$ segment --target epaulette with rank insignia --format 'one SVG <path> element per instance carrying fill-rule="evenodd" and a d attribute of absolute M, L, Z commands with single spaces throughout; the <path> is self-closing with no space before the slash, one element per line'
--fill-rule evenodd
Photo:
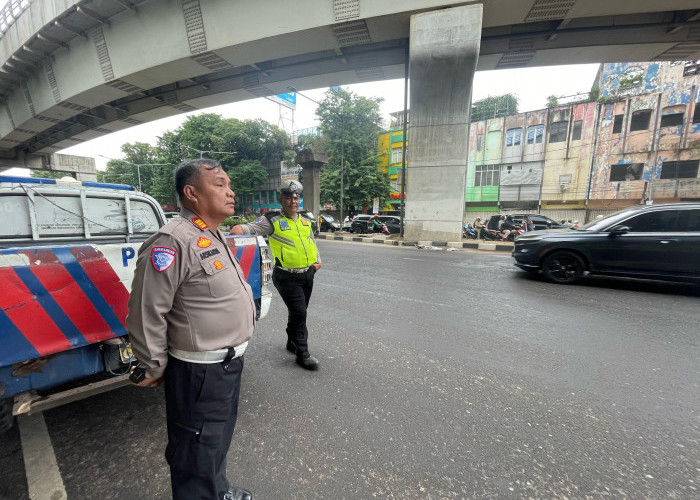
<path fill-rule="evenodd" d="M 202 230 L 206 230 L 208 227 L 207 225 L 200 217 L 194 216 L 191 220 L 193 224 Z"/>

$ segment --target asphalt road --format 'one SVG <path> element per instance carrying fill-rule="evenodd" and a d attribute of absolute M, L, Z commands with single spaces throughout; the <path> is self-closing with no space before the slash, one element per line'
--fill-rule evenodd
<path fill-rule="evenodd" d="M 698 499 L 700 452 L 698 327 L 700 316 L 698 288 L 594 279 L 575 286 L 552 285 L 514 269 L 509 255 L 472 251 L 449 252 L 320 240 L 324 266 L 317 275 L 309 319 L 311 352 L 321 360 L 320 372 L 301 371 L 284 347 L 286 311 L 276 295 L 270 315 L 260 322 L 246 355 L 239 419 L 227 466 L 232 482 L 253 490 L 256 500 L 319 499 L 627 498 L 634 499 Z M 162 455 L 165 444 L 163 391 L 128 387 L 45 412 L 44 417 L 68 499 L 169 499 L 169 474 Z M 19 432 L 0 438 L 0 499 L 29 499 Z"/>

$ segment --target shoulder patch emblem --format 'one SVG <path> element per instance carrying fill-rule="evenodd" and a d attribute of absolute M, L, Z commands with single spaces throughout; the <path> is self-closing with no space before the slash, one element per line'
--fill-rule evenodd
<path fill-rule="evenodd" d="M 205 248 L 209 247 L 212 243 L 213 242 L 209 239 L 204 237 L 199 237 L 197 241 L 197 246 L 201 248 Z"/>
<path fill-rule="evenodd" d="M 168 269 L 172 265 L 175 260 L 177 252 L 173 249 L 168 247 L 154 246 L 152 250 L 151 258 L 153 267 L 159 272 L 162 272 Z"/>
<path fill-rule="evenodd" d="M 265 218 L 264 216 L 261 216 L 254 220 L 256 221 L 253 222 L 258 223 L 264 222 Z"/>
<path fill-rule="evenodd" d="M 191 218 L 191 220 L 193 224 L 202 230 L 204 230 L 208 228 L 207 224 L 200 218 L 196 216 Z"/>
<path fill-rule="evenodd" d="M 302 225 L 307 226 L 309 225 L 309 222 L 305 219 L 302 217 L 300 217 Z"/>
<path fill-rule="evenodd" d="M 223 267 L 223 265 L 221 261 L 219 260 L 215 260 L 213 263 L 214 267 L 218 270 L 221 270 Z"/>

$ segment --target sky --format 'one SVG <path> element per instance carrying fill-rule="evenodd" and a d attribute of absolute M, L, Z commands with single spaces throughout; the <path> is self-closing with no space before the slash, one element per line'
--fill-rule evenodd
<path fill-rule="evenodd" d="M 122 158 L 121 146 L 126 143 L 143 142 L 155 145 L 159 136 L 180 126 L 189 115 L 205 113 L 217 113 L 226 118 L 235 118 L 240 120 L 261 118 L 275 125 L 279 125 L 289 132 L 318 125 L 315 114 L 316 104 L 309 99 L 319 101 L 323 98 L 326 88 L 301 91 L 297 98 L 297 108 L 294 113 L 294 124 L 292 129 L 291 113 L 282 107 L 284 119 L 280 120 L 280 105 L 264 98 L 222 105 L 186 114 L 170 117 L 125 129 L 60 151 L 59 153 L 94 157 L 98 170 L 103 170 L 108 160 Z M 591 89 L 599 64 L 587 64 L 502 70 L 480 71 L 475 74 L 472 102 L 488 97 L 511 93 L 519 97 L 519 112 L 545 108 L 548 95 L 567 96 L 579 93 L 587 93 Z M 383 117 L 388 124 L 390 112 L 403 110 L 404 94 L 404 79 L 359 84 L 346 85 L 342 87 L 361 96 L 382 98 L 381 111 Z M 26 169 L 13 169 L 5 175 L 30 175 Z"/>

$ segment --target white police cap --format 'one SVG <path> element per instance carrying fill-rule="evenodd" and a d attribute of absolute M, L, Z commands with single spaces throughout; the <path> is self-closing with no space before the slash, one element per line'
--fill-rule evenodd
<path fill-rule="evenodd" d="M 278 192 L 282 195 L 291 195 L 295 197 L 299 197 L 303 190 L 303 185 L 298 181 L 292 180 L 287 181 L 282 181 Z"/>

